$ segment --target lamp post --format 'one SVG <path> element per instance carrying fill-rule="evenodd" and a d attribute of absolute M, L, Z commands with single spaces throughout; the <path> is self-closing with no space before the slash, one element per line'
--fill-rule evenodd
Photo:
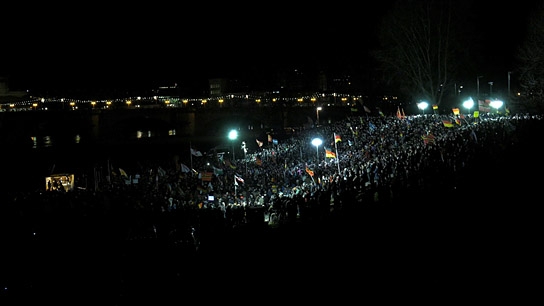
<path fill-rule="evenodd" d="M 232 147 L 233 153 L 232 151 L 233 161 L 235 160 L 234 144 L 234 140 L 236 140 L 238 136 L 238 132 L 235 130 L 231 130 L 228 135 L 228 137 L 232 142 Z"/>
<path fill-rule="evenodd" d="M 322 110 L 322 107 L 317 107 L 316 110 L 316 122 L 318 126 L 319 124 L 319 111 Z"/>
<path fill-rule="evenodd" d="M 484 76 L 477 76 L 477 93 L 476 97 L 478 102 L 479 100 L 479 93 L 480 95 L 479 87 L 480 89 L 479 84 L 479 79 L 483 77 Z"/>
<path fill-rule="evenodd" d="M 507 102 L 510 103 L 511 95 L 511 89 L 510 85 L 511 79 L 511 71 L 508 71 L 508 95 Z M 506 107 L 506 101 L 505 103 L 505 109 Z"/>
<path fill-rule="evenodd" d="M 314 138 L 311 143 L 315 146 L 316 146 L 316 156 L 318 162 L 319 160 L 319 156 L 318 149 L 321 144 L 322 144 L 322 140 L 319 138 Z"/>

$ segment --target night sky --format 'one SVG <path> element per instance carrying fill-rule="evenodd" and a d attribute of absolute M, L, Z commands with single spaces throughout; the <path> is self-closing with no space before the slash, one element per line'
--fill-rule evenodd
<path fill-rule="evenodd" d="M 0 21 L 3 26 L 0 75 L 9 76 L 12 89 L 48 88 L 57 91 L 75 88 L 103 88 L 151 86 L 173 82 L 207 83 L 207 78 L 268 75 L 283 69 L 342 69 L 347 66 L 356 69 L 368 69 L 371 64 L 369 50 L 375 46 L 378 24 L 393 1 L 387 0 L 367 8 L 356 3 L 300 8 L 271 3 L 269 7 L 187 7 L 150 5 L 130 8 L 95 5 L 72 10 L 65 8 L 56 10 L 51 7 L 29 11 L 14 10 L 12 18 Z M 516 7 L 509 3 L 496 2 L 492 4 L 476 3 L 472 12 L 476 18 L 475 35 L 480 35 L 484 62 L 477 63 L 484 74 L 505 74 L 512 69 L 513 53 L 525 30 L 525 18 L 535 4 Z M 493 52 L 485 54 L 489 45 Z"/>

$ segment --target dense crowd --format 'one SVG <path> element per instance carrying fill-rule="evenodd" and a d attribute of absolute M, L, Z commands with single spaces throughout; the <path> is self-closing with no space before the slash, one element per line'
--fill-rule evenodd
<path fill-rule="evenodd" d="M 261 212 L 269 223 L 292 222 L 298 220 L 326 220 L 332 212 L 339 212 L 361 205 L 394 205 L 410 196 L 418 196 L 423 199 L 459 188 L 465 176 L 474 174 L 472 169 L 500 164 L 497 158 L 505 158 L 505 151 L 516 146 L 522 131 L 535 130 L 541 118 L 537 116 L 492 116 L 455 118 L 435 115 L 402 117 L 349 117 L 342 121 L 305 130 L 286 140 L 270 142 L 236 160 L 222 154 L 205 157 L 198 155 L 192 157 L 191 169 L 177 160 L 154 160 L 127 170 L 112 168 L 109 178 L 100 180 L 100 186 L 96 188 L 34 192 L 4 195 L 3 214 L 20 218 L 20 223 L 40 229 L 49 218 L 59 218 L 64 220 L 114 218 L 125 223 L 116 234 L 121 239 L 139 238 L 143 235 L 169 235 L 174 230 L 190 231 L 193 236 L 205 232 L 203 218 L 208 218 L 205 226 L 235 227 L 250 221 L 250 209 Z M 317 137 L 324 140 L 321 154 L 310 142 Z M 326 157 L 326 151 L 333 152 L 334 157 Z M 447 126 L 445 122 L 453 122 L 453 126 Z"/>
<path fill-rule="evenodd" d="M 254 230 L 298 223 L 320 224 L 347 215 L 353 222 L 364 207 L 405 207 L 408 201 L 424 207 L 429 204 L 449 205 L 458 201 L 461 194 L 472 188 L 473 179 L 468 179 L 487 167 L 508 164 L 509 152 L 515 151 L 519 143 L 529 141 L 525 138 L 542 128 L 542 117 L 534 115 L 498 116 L 485 114 L 477 118 L 469 116 L 422 115 L 403 117 L 349 117 L 341 121 L 304 130 L 288 139 L 266 143 L 236 160 L 222 154 L 192 156 L 191 169 L 178 160 L 153 160 L 134 168 L 112 168 L 108 178 L 101 178 L 96 188 L 3 194 L 1 208 L 3 237 L 18 241 L 69 241 L 73 239 L 91 241 L 102 239 L 113 244 L 129 241 L 164 241 L 187 253 L 196 254 L 224 232 L 253 224 Z M 321 151 L 310 143 L 315 136 L 324 140 Z"/>

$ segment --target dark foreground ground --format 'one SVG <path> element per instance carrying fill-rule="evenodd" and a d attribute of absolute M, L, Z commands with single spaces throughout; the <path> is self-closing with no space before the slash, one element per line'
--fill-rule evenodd
<path fill-rule="evenodd" d="M 95 232 L 91 235 L 78 236 L 67 233 L 57 239 L 16 241 L 8 237 L 2 245 L 1 292 L 2 305 L 20 305 L 36 301 L 67 305 L 124 305 L 137 304 L 150 305 L 181 304 L 195 300 L 203 302 L 222 300 L 237 301 L 241 299 L 259 300 L 299 298 L 303 301 L 327 299 L 354 299 L 364 292 L 367 297 L 385 294 L 384 298 L 397 298 L 400 293 L 426 297 L 450 295 L 447 300 L 456 300 L 476 290 L 477 294 L 492 294 L 486 290 L 509 287 L 500 293 L 511 298 L 522 283 L 528 291 L 533 285 L 527 277 L 535 273 L 542 254 L 540 250 L 541 226 L 538 203 L 522 196 L 518 202 L 508 196 L 485 197 L 468 193 L 453 200 L 419 201 L 410 199 L 395 207 L 367 206 L 332 214 L 329 220 L 317 222 L 298 222 L 276 226 L 254 223 L 216 233 L 204 239 L 198 250 L 174 245 L 156 239 L 119 242 L 104 232 Z"/>

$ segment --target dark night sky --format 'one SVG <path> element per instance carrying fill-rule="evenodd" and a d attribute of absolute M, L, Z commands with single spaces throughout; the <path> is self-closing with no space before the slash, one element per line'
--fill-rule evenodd
<path fill-rule="evenodd" d="M 32 12 L 16 12 L 17 17 L 2 21 L 4 32 L 2 36 L 0 75 L 10 76 L 13 88 L 40 87 L 61 90 L 77 87 L 83 88 L 90 87 L 141 86 L 162 81 L 197 80 L 213 77 L 234 76 L 241 73 L 266 74 L 280 67 L 305 67 L 354 65 L 364 67 L 368 60 L 368 50 L 374 45 L 378 22 L 392 0 L 387 0 L 368 9 L 357 4 L 332 5 L 325 7 L 294 8 L 273 4 L 269 7 L 255 9 L 251 7 L 206 8 L 162 6 L 152 6 L 127 9 L 96 6 L 74 10 L 72 14 L 67 7 L 56 11 L 48 6 L 49 13 L 45 14 L 36 9 Z M 506 72 L 519 37 L 525 26 L 525 21 L 515 21 L 532 10 L 529 6 L 512 7 L 510 3 L 497 2 L 492 4 L 475 4 L 479 17 L 477 30 L 482 37 L 482 45 L 496 46 L 502 44 L 506 53 L 494 51 L 492 55 L 483 57 L 489 62 L 479 63 L 483 68 Z"/>

